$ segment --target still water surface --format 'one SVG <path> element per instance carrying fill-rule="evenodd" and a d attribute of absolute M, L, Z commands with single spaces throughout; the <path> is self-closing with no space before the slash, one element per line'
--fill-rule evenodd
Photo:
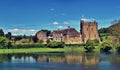
<path fill-rule="evenodd" d="M 26 53 L 28 54 L 0 54 L 0 70 L 120 70 L 120 55 L 118 54 L 105 54 L 89 53 L 81 53 L 83 54 L 77 53 L 28 53 L 30 54 Z"/>

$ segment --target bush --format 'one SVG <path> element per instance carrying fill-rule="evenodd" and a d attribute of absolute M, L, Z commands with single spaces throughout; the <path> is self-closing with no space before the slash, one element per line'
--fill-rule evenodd
<path fill-rule="evenodd" d="M 60 42 L 52 41 L 51 43 L 50 41 L 47 45 L 47 47 L 52 48 L 63 48 L 64 47 L 64 43 Z"/>
<path fill-rule="evenodd" d="M 105 47 L 100 49 L 101 52 L 108 52 L 113 48 L 111 46 L 107 46 Z"/>
<path fill-rule="evenodd" d="M 83 48 L 87 51 L 85 52 L 92 52 L 94 48 L 95 50 L 95 47 L 91 46 L 86 46 Z"/>
<path fill-rule="evenodd" d="M 98 46 L 99 44 L 99 40 L 95 39 L 96 40 L 87 40 L 86 45 L 87 46 Z"/>
<path fill-rule="evenodd" d="M 120 52 L 120 47 L 117 47 L 116 50 L 119 54 Z"/>
<path fill-rule="evenodd" d="M 112 48 L 112 47 L 111 43 L 105 42 L 104 43 L 103 42 L 101 46 L 102 46 L 100 49 L 100 51 L 105 52 L 109 52 Z"/>
<path fill-rule="evenodd" d="M 17 45 L 13 45 L 12 49 L 16 49 L 25 48 L 43 48 L 47 46 L 44 44 L 15 44 Z"/>
<path fill-rule="evenodd" d="M 11 46 L 11 44 L 9 40 L 5 37 L 0 37 L 0 48 L 3 49 L 10 48 Z"/>
<path fill-rule="evenodd" d="M 86 45 L 85 47 L 84 47 L 87 52 L 92 52 L 93 50 L 94 48 L 95 50 L 95 46 L 98 46 L 99 42 L 100 41 L 96 39 L 94 40 L 87 40 Z"/>

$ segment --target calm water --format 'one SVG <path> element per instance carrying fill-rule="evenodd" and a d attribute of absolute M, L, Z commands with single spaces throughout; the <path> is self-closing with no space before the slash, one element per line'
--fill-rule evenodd
<path fill-rule="evenodd" d="M 34 53 L 30 54 L 0 54 L 0 70 L 120 70 L 119 67 L 120 69 L 120 55 L 116 54 L 104 54 L 88 53 L 90 54 L 86 53 L 81 54 L 77 53 Z"/>

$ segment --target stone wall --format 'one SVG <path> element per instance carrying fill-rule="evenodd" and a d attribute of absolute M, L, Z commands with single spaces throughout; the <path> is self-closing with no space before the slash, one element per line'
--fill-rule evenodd
<path fill-rule="evenodd" d="M 73 28 L 68 27 L 67 29 L 54 31 L 52 33 L 53 37 L 53 41 L 62 42 L 64 42 L 66 44 L 82 44 L 83 42 L 81 37 L 82 37 L 80 33 L 78 32 L 76 32 L 78 31 Z"/>
<path fill-rule="evenodd" d="M 81 21 L 80 26 L 81 24 L 81 30 L 82 38 L 85 44 L 88 39 L 92 40 L 96 39 L 100 40 L 98 32 L 98 28 L 97 25 L 98 27 L 97 22 L 93 21 L 95 22 L 86 22 L 82 20 Z"/>

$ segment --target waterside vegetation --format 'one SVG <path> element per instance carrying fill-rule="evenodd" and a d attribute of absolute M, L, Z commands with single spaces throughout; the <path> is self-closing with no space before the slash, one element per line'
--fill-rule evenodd
<path fill-rule="evenodd" d="M 97 40 L 98 39 L 93 40 L 89 40 L 85 43 L 87 44 L 75 44 L 77 45 L 69 44 L 65 44 L 62 42 L 48 41 L 47 44 L 43 44 L 43 41 L 42 40 L 38 40 L 35 36 L 25 36 L 27 35 L 21 36 L 12 36 L 11 32 L 9 32 L 6 34 L 5 35 L 2 29 L 0 31 L 0 53 L 23 53 L 40 52 L 120 52 L 120 34 L 119 30 L 120 22 L 119 20 L 118 22 L 116 22 L 111 26 L 107 28 L 102 28 L 98 30 L 100 31 L 98 31 L 100 35 L 101 39 L 101 41 Z"/>

